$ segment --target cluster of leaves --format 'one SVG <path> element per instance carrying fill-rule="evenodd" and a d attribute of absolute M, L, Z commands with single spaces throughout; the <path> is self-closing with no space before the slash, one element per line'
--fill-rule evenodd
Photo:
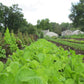
<path fill-rule="evenodd" d="M 16 35 L 16 39 L 18 35 L 18 39 L 20 39 L 23 45 L 30 45 L 34 40 L 34 36 L 32 35 L 28 35 L 27 31 L 26 33 L 21 33 L 23 32 L 18 31 L 18 34 Z"/>
<path fill-rule="evenodd" d="M 7 27 L 5 34 L 4 35 L 4 40 L 5 44 L 9 44 L 10 45 L 10 49 L 12 53 L 13 52 L 17 50 L 18 48 L 16 43 L 16 39 L 13 33 L 11 33 L 10 35 L 9 30 Z"/>
<path fill-rule="evenodd" d="M 1 32 L 0 35 L 0 47 L 1 45 L 2 49 L 5 49 L 6 53 L 6 57 L 8 57 L 8 55 L 12 54 L 14 52 L 18 49 L 22 49 L 26 46 L 24 45 L 30 45 L 33 41 L 34 43 L 35 38 L 34 40 L 34 35 L 28 35 L 27 31 L 26 33 L 23 33 L 19 31 L 18 34 L 14 34 L 13 31 L 10 33 L 8 28 L 7 28 L 4 34 L 4 35 L 3 37 Z M 2 50 L 1 51 L 2 53 Z M 2 58 L 2 55 L 1 56 Z"/>
<path fill-rule="evenodd" d="M 81 30 L 84 31 L 84 9 L 83 11 L 84 7 L 84 0 L 78 0 L 80 1 L 76 4 L 72 4 L 71 13 L 69 16 L 70 19 L 72 20 L 74 27 L 80 27 Z"/>
<path fill-rule="evenodd" d="M 2 46 L 0 46 L 0 58 L 6 58 L 6 53 L 5 49 L 2 49 Z"/>
<path fill-rule="evenodd" d="M 18 49 L 15 53 L 14 51 L 13 55 L 8 58 L 8 61 L 4 65 L 1 61 L 0 64 L 0 83 L 3 84 L 84 84 L 84 65 L 82 61 L 83 55 L 76 55 L 74 51 L 69 51 L 71 52 L 65 51 L 64 50 L 64 49 L 53 44 L 49 42 L 44 39 L 39 39 L 37 42 L 33 43 L 29 46 L 26 46 L 23 51 Z"/>

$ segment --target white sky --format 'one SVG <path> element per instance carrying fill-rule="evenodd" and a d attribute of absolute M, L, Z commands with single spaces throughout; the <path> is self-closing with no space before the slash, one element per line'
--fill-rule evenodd
<path fill-rule="evenodd" d="M 35 25 L 36 24 L 38 19 L 41 19 L 39 20 L 47 18 L 51 21 L 50 22 L 62 23 L 63 22 L 70 22 L 69 18 L 68 17 L 69 13 L 70 15 L 71 3 L 76 3 L 80 0 L 0 0 L 0 3 L 3 3 L 4 5 L 11 6 L 13 4 L 19 4 L 19 7 L 22 8 L 23 11 L 22 11 L 24 15 L 24 18 L 30 23 L 34 24 Z"/>

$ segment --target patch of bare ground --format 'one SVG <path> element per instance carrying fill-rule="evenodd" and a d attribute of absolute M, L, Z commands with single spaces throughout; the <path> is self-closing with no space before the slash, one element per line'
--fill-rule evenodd
<path fill-rule="evenodd" d="M 4 63 L 6 63 L 7 59 L 8 58 L 0 58 L 0 62 L 1 61 Z"/>

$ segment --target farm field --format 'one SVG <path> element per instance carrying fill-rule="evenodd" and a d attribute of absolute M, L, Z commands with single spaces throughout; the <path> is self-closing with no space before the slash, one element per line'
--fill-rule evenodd
<path fill-rule="evenodd" d="M 66 2 L 62 0 L 61 2 L 57 0 L 34 0 L 30 1 L 26 0 L 22 1 L 23 0 L 6 0 L 0 0 L 0 84 L 84 84 L 84 0 L 72 0 L 66 1 Z M 68 12 L 71 11 L 71 13 Z"/>
<path fill-rule="evenodd" d="M 74 39 L 63 39 L 61 40 L 66 41 L 74 43 L 84 44 L 84 40 L 80 40 Z"/>
<path fill-rule="evenodd" d="M 62 38 L 74 39 L 84 40 L 84 35 L 82 34 L 78 34 L 80 35 L 72 35 L 66 36 L 62 36 Z"/>
<path fill-rule="evenodd" d="M 84 54 L 84 40 L 80 40 L 74 39 L 70 38 L 72 39 L 67 38 L 69 39 L 64 38 L 66 39 L 62 38 L 63 39 L 59 38 L 55 39 L 51 38 L 46 39 L 57 45 L 58 46 L 62 46 L 65 50 L 69 50 L 70 49 L 75 50 L 77 54 Z"/>
<path fill-rule="evenodd" d="M 39 40 L 33 43 L 29 46 L 27 46 L 22 50 L 17 49 L 16 52 L 14 52 L 12 56 L 11 54 L 4 65 L 1 61 L 0 64 L 0 83 L 3 84 L 25 84 L 57 84 L 69 84 L 67 83 L 74 84 L 83 84 L 84 82 L 84 70 L 83 57 L 84 55 L 76 55 L 74 51 L 72 50 L 69 52 L 67 49 L 66 51 L 62 48 L 61 47 L 57 47 L 56 45 L 51 43 L 44 39 L 39 39 Z"/>
<path fill-rule="evenodd" d="M 69 49 L 69 51 L 64 49 L 64 48 L 58 46 L 50 42 L 45 39 L 39 39 L 36 41 L 32 41 L 30 45 L 25 45 L 24 42 L 22 44 L 22 39 L 21 41 L 18 37 L 19 43 L 17 43 L 17 40 L 13 33 L 10 34 L 8 28 L 4 36 L 3 42 L 4 40 L 4 45 L 1 45 L 0 48 L 0 81 L 1 84 L 84 84 L 84 57 L 83 53 L 79 54 L 76 54 L 74 50 Z M 54 42 L 58 41 L 60 43 L 64 41 L 61 39 L 49 39 Z M 80 49 L 83 50 L 84 43 L 79 45 L 78 43 L 74 43 L 75 45 L 81 47 Z M 5 62 L 2 60 L 1 59 L 6 59 Z M 8 48 L 4 48 L 4 46 L 6 47 Z M 8 44 L 9 43 L 11 44 Z"/>

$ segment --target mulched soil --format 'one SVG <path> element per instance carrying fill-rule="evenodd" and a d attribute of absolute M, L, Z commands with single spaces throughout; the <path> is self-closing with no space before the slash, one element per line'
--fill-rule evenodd
<path fill-rule="evenodd" d="M 52 41 L 49 41 L 55 44 L 57 45 L 55 46 L 61 46 L 66 50 L 72 49 L 73 50 L 77 53 L 75 54 L 83 54 L 84 56 L 84 51 L 79 50 L 65 45 Z"/>
<path fill-rule="evenodd" d="M 0 58 L 0 62 L 1 61 L 4 63 L 6 63 L 7 59 L 8 58 Z"/>

